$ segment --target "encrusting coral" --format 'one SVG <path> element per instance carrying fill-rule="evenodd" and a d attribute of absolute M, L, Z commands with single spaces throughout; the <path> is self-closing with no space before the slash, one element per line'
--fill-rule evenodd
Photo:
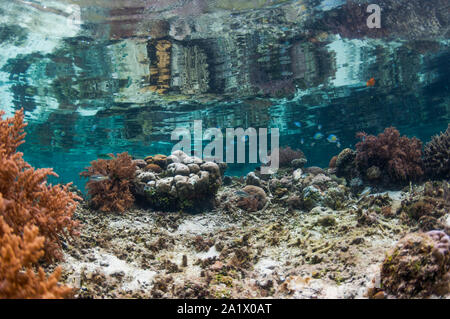
<path fill-rule="evenodd" d="M 377 136 L 369 135 L 365 133 L 361 132 L 356 135 L 362 140 L 356 144 L 356 148 L 357 152 L 355 160 L 357 167 L 362 173 L 371 168 L 377 167 L 381 172 L 380 176 L 388 179 L 383 182 L 390 183 L 403 183 L 418 179 L 423 175 L 421 152 L 422 142 L 416 138 L 401 137 L 399 131 L 393 127 L 389 127 Z"/>
<path fill-rule="evenodd" d="M 425 231 L 444 228 L 441 219 L 450 209 L 449 192 L 449 187 L 448 182 L 432 181 L 434 182 L 426 182 L 423 187 L 423 192 L 413 192 L 401 202 L 401 205 L 397 211 L 402 221 L 411 226 L 417 226 L 420 230 Z"/>
<path fill-rule="evenodd" d="M 78 235 L 78 222 L 71 219 L 77 205 L 76 200 L 82 200 L 78 196 L 69 191 L 70 184 L 64 186 L 58 185 L 47 185 L 47 176 L 58 176 L 50 168 L 40 169 L 35 169 L 22 159 L 23 154 L 17 151 L 18 146 L 24 143 L 24 128 L 27 124 L 23 122 L 24 116 L 23 110 L 16 112 L 14 117 L 5 120 L 1 119 L 5 112 L 0 112 L 0 194 L 3 199 L 4 208 L 0 210 L 0 214 L 15 234 L 22 235 L 26 226 L 36 225 L 40 235 L 44 237 L 43 249 L 45 253 L 44 257 L 48 260 L 61 259 L 61 238 L 69 239 Z"/>
<path fill-rule="evenodd" d="M 5 222 L 3 216 L 0 216 L 0 299 L 22 299 L 41 298 L 46 299 L 67 298 L 73 296 L 73 291 L 70 287 L 58 285 L 58 281 L 61 275 L 61 268 L 57 267 L 53 273 L 47 277 L 43 269 L 39 268 L 36 273 L 33 267 L 44 254 L 43 246 L 46 238 L 39 236 L 39 229 L 35 226 L 25 226 L 21 236 L 15 235 L 12 228 Z M 0 193 L 0 211 L 4 211 L 6 205 Z"/>
<path fill-rule="evenodd" d="M 449 292 L 450 284 L 450 237 L 441 231 L 434 230 L 426 233 L 413 233 L 406 235 L 386 257 L 381 269 L 381 279 L 382 287 L 389 293 L 401 298 L 422 297 L 426 297 L 432 294 L 443 295 Z"/>
<path fill-rule="evenodd" d="M 449 123 L 447 130 L 439 135 L 434 136 L 431 141 L 426 144 L 423 153 L 423 158 L 425 169 L 426 174 L 431 177 L 436 177 L 450 179 L 450 125 Z"/>
<path fill-rule="evenodd" d="M 87 169 L 79 174 L 84 177 L 90 178 L 86 185 L 88 189 L 88 193 L 91 197 L 90 202 L 94 208 L 105 212 L 116 211 L 122 212 L 133 205 L 135 199 L 130 189 L 131 183 L 135 176 L 136 166 L 131 157 L 127 152 L 115 155 L 108 154 L 112 159 L 100 159 L 90 162 L 91 166 L 86 168 Z"/>

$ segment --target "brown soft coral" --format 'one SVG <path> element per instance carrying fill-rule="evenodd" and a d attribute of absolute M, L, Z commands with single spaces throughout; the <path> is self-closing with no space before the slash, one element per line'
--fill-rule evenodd
<path fill-rule="evenodd" d="M 294 159 L 305 159 L 305 157 L 304 153 L 300 150 L 295 150 L 287 146 L 288 147 L 283 147 L 279 148 L 279 155 L 278 153 L 279 159 L 279 167 L 290 167 Z"/>
<path fill-rule="evenodd" d="M 449 123 L 447 130 L 439 135 L 434 136 L 430 142 L 425 145 L 423 159 L 427 175 L 434 178 L 449 179 L 450 177 L 450 125 Z"/>
<path fill-rule="evenodd" d="M 356 135 L 362 140 L 356 146 L 357 153 L 355 161 L 358 168 L 361 172 L 366 172 L 369 168 L 374 166 L 380 169 L 382 174 L 388 178 L 387 182 L 396 183 L 402 183 L 417 179 L 423 175 L 421 153 L 421 149 L 422 145 L 421 141 L 415 138 L 401 137 L 399 131 L 393 127 L 389 127 L 377 136 L 369 135 L 361 132 Z"/>
<path fill-rule="evenodd" d="M 2 216 L 0 216 L 0 299 L 13 298 L 23 299 L 38 298 L 50 299 L 71 297 L 74 291 L 69 287 L 59 285 L 58 282 L 62 270 L 58 267 L 51 275 L 47 277 L 42 268 L 38 269 L 37 273 L 33 270 L 33 266 L 44 254 L 43 248 L 45 240 L 43 236 L 38 236 L 40 230 L 35 226 L 25 226 L 21 236 L 15 235 Z M 0 210 L 5 208 L 4 201 L 0 193 Z"/>
<path fill-rule="evenodd" d="M 133 205 L 135 199 L 130 190 L 132 180 L 134 179 L 136 167 L 130 155 L 126 152 L 114 156 L 113 154 L 107 154 L 112 158 L 108 160 L 102 159 L 91 162 L 91 167 L 86 168 L 80 175 L 84 177 L 92 178 L 87 183 L 88 193 L 91 197 L 91 202 L 94 208 L 107 212 L 112 211 L 118 211 L 122 212 Z M 96 179 L 100 175 L 100 180 Z"/>
<path fill-rule="evenodd" d="M 60 236 L 68 238 L 78 235 L 78 222 L 71 219 L 76 207 L 76 200 L 82 199 L 68 190 L 70 184 L 64 186 L 58 185 L 54 186 L 48 185 L 46 180 L 48 176 L 58 176 L 50 169 L 35 169 L 22 159 L 23 154 L 16 151 L 18 146 L 24 142 L 24 129 L 26 125 L 23 121 L 24 117 L 23 110 L 16 112 L 14 117 L 6 120 L 2 119 L 4 112 L 0 112 L 0 193 L 4 201 L 4 209 L 0 210 L 0 215 L 13 230 L 14 234 L 22 234 L 26 225 L 37 225 L 40 234 L 45 238 L 44 246 L 45 256 L 47 260 L 62 258 Z"/>

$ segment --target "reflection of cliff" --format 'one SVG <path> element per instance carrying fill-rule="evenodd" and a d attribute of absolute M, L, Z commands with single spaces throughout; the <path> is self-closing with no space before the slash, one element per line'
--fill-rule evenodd
<path fill-rule="evenodd" d="M 343 37 L 352 39 L 365 37 L 374 38 L 400 37 L 406 39 L 415 39 L 448 38 L 450 21 L 449 16 L 449 7 L 448 0 L 381 0 L 377 1 L 366 1 L 364 4 L 359 1 L 349 1 L 344 5 L 329 11 L 325 12 L 322 19 L 311 17 L 312 22 L 308 28 L 314 30 L 324 30 L 334 33 L 339 34 Z M 381 28 L 368 28 L 366 22 L 369 15 L 366 10 L 369 3 L 378 4 L 382 10 L 381 17 Z"/>
<path fill-rule="evenodd" d="M 186 47 L 183 51 L 184 67 L 181 78 L 181 92 L 185 94 L 189 94 L 204 93 L 208 91 L 209 87 L 209 72 L 207 66 L 207 59 L 206 55 L 199 46 L 194 45 Z"/>
<path fill-rule="evenodd" d="M 171 51 L 172 45 L 170 41 L 166 40 L 158 40 L 154 41 L 149 41 L 147 48 L 148 48 L 148 54 L 150 61 L 150 78 L 149 82 L 150 86 L 149 88 L 150 90 L 158 93 L 163 94 L 170 88 L 170 73 L 171 55 Z"/>

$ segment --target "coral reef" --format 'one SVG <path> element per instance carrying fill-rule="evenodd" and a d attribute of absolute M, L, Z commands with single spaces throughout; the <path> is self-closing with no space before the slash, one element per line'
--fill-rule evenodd
<path fill-rule="evenodd" d="M 387 292 L 401 298 L 426 297 L 432 294 L 443 295 L 450 291 L 450 237 L 441 231 L 431 231 L 426 233 L 413 233 L 406 235 L 386 257 L 381 268 L 381 281 L 382 287 Z"/>
<path fill-rule="evenodd" d="M 378 192 L 367 186 L 361 194 L 354 196 L 346 180 L 318 167 L 299 168 L 295 170 L 291 167 L 279 169 L 276 174 L 269 176 L 259 174 L 257 170 L 244 177 L 230 177 L 227 186 L 221 185 L 215 193 L 189 191 L 185 195 L 177 185 L 206 172 L 221 176 L 224 168 L 215 163 L 204 163 L 199 159 L 178 151 L 169 156 L 157 155 L 134 161 L 140 164 L 133 188 L 143 193 L 137 194 L 147 205 L 133 207 L 121 215 L 101 215 L 82 206 L 79 212 L 87 226 L 83 231 L 91 239 L 69 247 L 67 253 L 71 257 L 65 264 L 67 283 L 81 276 L 79 297 L 181 298 L 253 298 L 257 297 L 306 298 L 360 298 L 378 278 L 383 278 L 388 286 L 378 284 L 368 296 L 372 298 L 403 297 L 405 293 L 395 287 L 395 280 L 409 281 L 404 286 L 420 284 L 409 277 L 399 277 L 393 272 L 380 275 L 382 263 L 391 256 L 400 274 L 406 272 L 409 266 L 401 263 L 423 258 L 423 290 L 420 286 L 413 296 L 425 296 L 424 288 L 448 297 L 443 288 L 446 280 L 434 262 L 448 253 L 445 238 L 439 230 L 427 235 L 436 249 L 436 260 L 412 246 L 410 258 L 388 253 L 404 235 L 422 229 L 418 221 L 403 218 L 402 204 L 423 197 L 429 197 L 439 203 L 432 210 L 440 212 L 439 222 L 443 221 L 448 201 L 448 185 L 439 181 L 405 187 L 402 191 Z M 196 214 L 187 214 L 190 196 L 200 196 L 194 198 L 194 206 L 203 212 Z M 148 164 L 158 165 L 162 170 L 160 174 L 145 169 Z M 206 202 L 215 202 L 215 207 L 200 207 Z"/>
<path fill-rule="evenodd" d="M 377 136 L 369 135 L 365 133 L 361 132 L 356 135 L 362 140 L 356 144 L 356 148 L 357 152 L 355 160 L 357 166 L 363 176 L 369 174 L 369 176 L 374 175 L 370 172 L 380 170 L 381 172 L 375 175 L 385 178 L 381 182 L 388 183 L 403 183 L 416 180 L 423 175 L 421 152 L 422 142 L 415 138 L 401 137 L 399 131 L 393 127 L 389 127 Z"/>
<path fill-rule="evenodd" d="M 176 151 L 171 156 L 158 155 L 146 158 L 148 165 L 143 169 L 138 169 L 136 173 L 136 179 L 134 183 L 134 188 L 137 196 L 141 198 L 144 202 L 152 207 L 164 210 L 174 210 L 178 209 L 193 210 L 214 206 L 215 195 L 222 182 L 222 176 L 226 168 L 226 164 L 222 163 L 206 162 L 196 157 L 192 157 L 181 151 Z M 154 169 L 154 165 L 160 168 L 159 172 Z"/>
<path fill-rule="evenodd" d="M 447 130 L 439 135 L 434 136 L 431 141 L 426 144 L 423 153 L 423 160 L 425 168 L 425 172 L 427 176 L 435 178 L 444 179 L 450 179 L 450 125 L 449 123 Z"/>
<path fill-rule="evenodd" d="M 73 292 L 72 288 L 58 284 L 61 274 L 61 268 L 57 267 L 53 273 L 47 277 L 43 269 L 39 268 L 36 273 L 33 267 L 44 254 L 44 246 L 45 238 L 39 235 L 39 229 L 35 226 L 25 226 L 21 235 L 14 235 L 12 227 L 11 229 L 0 214 L 0 299 L 46 299 L 67 298 L 72 296 Z M 6 205 L 0 193 L 0 211 L 4 210 Z"/>
<path fill-rule="evenodd" d="M 134 197 L 130 189 L 133 180 L 135 176 L 136 166 L 131 157 L 127 152 L 115 155 L 108 154 L 112 159 L 100 159 L 90 162 L 91 166 L 86 168 L 80 175 L 89 179 L 86 185 L 88 193 L 91 197 L 90 202 L 93 207 L 105 212 L 116 211 L 122 212 L 133 205 L 134 201 Z"/>
<path fill-rule="evenodd" d="M 15 112 L 15 117 L 5 120 L 1 119 L 4 113 L 0 111 L 0 192 L 4 202 L 4 206 L 0 213 L 15 235 L 23 234 L 25 226 L 37 226 L 39 230 L 39 235 L 44 237 L 44 257 L 48 260 L 58 259 L 62 258 L 61 249 L 62 238 L 69 239 L 77 235 L 79 223 L 71 219 L 77 205 L 76 200 L 82 200 L 78 196 L 69 191 L 70 184 L 65 186 L 57 185 L 47 185 L 47 176 L 58 176 L 50 169 L 35 169 L 22 159 L 23 154 L 17 151 L 17 147 L 23 143 L 25 135 L 23 128 L 27 125 L 23 122 L 24 116 L 23 110 Z"/>

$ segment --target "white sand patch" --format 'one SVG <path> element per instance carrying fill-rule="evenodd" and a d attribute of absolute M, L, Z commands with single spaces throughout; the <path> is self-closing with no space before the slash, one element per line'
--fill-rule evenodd
<path fill-rule="evenodd" d="M 280 265 L 280 263 L 272 259 L 268 258 L 262 258 L 255 264 L 254 269 L 261 274 L 265 276 L 271 275 L 276 267 Z"/>
<path fill-rule="evenodd" d="M 206 252 L 201 252 L 196 254 L 197 257 L 203 260 L 210 258 L 219 257 L 220 253 L 216 250 L 215 246 L 213 246 Z"/>
<path fill-rule="evenodd" d="M 196 215 L 187 218 L 180 224 L 178 228 L 174 233 L 179 235 L 186 234 L 200 234 L 213 232 L 218 229 L 222 229 L 231 226 L 226 223 L 220 220 L 215 216 L 211 213 Z"/>
<path fill-rule="evenodd" d="M 385 191 L 387 192 L 383 192 L 370 194 L 372 196 L 379 196 L 388 195 L 392 200 L 397 201 L 401 201 L 403 197 L 403 192 L 401 191 Z"/>
<path fill-rule="evenodd" d="M 139 221 L 133 220 L 119 220 L 117 221 L 113 221 L 109 223 L 109 227 L 111 228 L 120 229 L 126 228 L 131 229 L 139 229 L 148 228 L 151 226 L 147 223 L 144 223 Z"/>
<path fill-rule="evenodd" d="M 141 288 L 148 288 L 152 283 L 154 277 L 157 273 L 155 271 L 145 270 L 139 268 L 122 260 L 111 254 L 103 252 L 99 248 L 91 250 L 96 260 L 91 262 L 80 262 L 70 256 L 66 256 L 66 261 L 65 268 L 71 268 L 75 271 L 71 275 L 71 277 L 80 277 L 81 271 L 89 272 L 93 272 L 97 271 L 102 272 L 107 275 L 110 275 L 122 273 L 124 274 L 121 288 L 125 290 L 137 290 Z"/>

